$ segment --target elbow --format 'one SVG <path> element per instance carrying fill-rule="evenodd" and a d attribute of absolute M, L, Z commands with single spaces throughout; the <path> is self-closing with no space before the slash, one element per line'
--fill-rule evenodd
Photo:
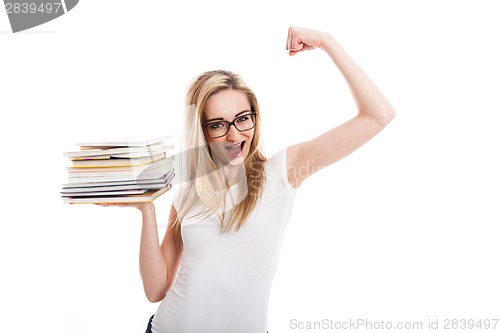
<path fill-rule="evenodd" d="M 359 111 L 358 115 L 370 121 L 380 130 L 389 124 L 394 118 L 396 114 L 395 110 L 391 105 L 387 103 L 382 104 L 370 107 L 363 108 L 359 108 L 358 113 Z"/>
<path fill-rule="evenodd" d="M 396 114 L 395 110 L 391 107 L 393 106 L 388 105 L 380 110 L 377 114 L 378 115 L 376 118 L 379 125 L 383 128 L 389 124 L 394 118 Z"/>
<path fill-rule="evenodd" d="M 385 123 L 386 125 L 392 121 L 395 118 L 396 114 L 395 110 L 390 106 L 387 111 L 386 114 L 385 119 Z"/>
<path fill-rule="evenodd" d="M 160 302 L 161 301 L 165 298 L 166 294 L 146 294 L 146 296 L 149 302 L 154 303 Z"/>
<path fill-rule="evenodd" d="M 156 303 L 161 301 L 165 298 L 167 291 L 165 290 L 155 290 L 157 291 L 151 290 L 145 290 L 146 298 L 147 296 L 148 301 L 152 303 Z"/>

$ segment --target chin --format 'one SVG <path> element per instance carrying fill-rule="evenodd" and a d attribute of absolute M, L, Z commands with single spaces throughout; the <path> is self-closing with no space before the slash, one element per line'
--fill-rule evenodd
<path fill-rule="evenodd" d="M 244 164 L 245 158 L 242 156 L 240 156 L 235 158 L 229 162 L 229 165 L 234 166 L 236 166 Z"/>

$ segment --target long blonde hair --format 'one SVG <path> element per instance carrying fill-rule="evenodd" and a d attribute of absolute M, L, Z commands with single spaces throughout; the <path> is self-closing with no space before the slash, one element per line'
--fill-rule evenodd
<path fill-rule="evenodd" d="M 177 208 L 177 217 L 173 224 L 175 241 L 177 245 L 182 244 L 181 229 L 182 220 L 187 216 L 191 209 L 201 202 L 205 207 L 205 215 L 214 214 L 218 216 L 221 223 L 221 232 L 224 233 L 240 229 L 251 215 L 262 195 L 263 186 L 265 182 L 264 165 L 267 160 L 262 151 L 260 139 L 261 126 L 260 121 L 260 112 L 256 96 L 239 75 L 229 71 L 222 70 L 206 71 L 193 80 L 189 85 L 186 97 L 186 111 L 185 120 L 183 156 L 182 177 L 188 186 L 182 186 Z M 246 195 L 231 211 L 228 222 L 224 224 L 224 213 L 219 213 L 228 189 L 223 177 L 213 160 L 206 142 L 202 125 L 206 101 L 211 96 L 221 91 L 231 89 L 240 91 L 246 95 L 252 110 L 256 113 L 256 122 L 253 139 L 250 145 L 249 152 L 244 162 L 244 166 L 246 173 Z M 223 189 L 222 194 L 219 189 Z"/>

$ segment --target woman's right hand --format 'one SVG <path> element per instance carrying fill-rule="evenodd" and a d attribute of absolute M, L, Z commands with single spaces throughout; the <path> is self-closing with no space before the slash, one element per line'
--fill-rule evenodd
<path fill-rule="evenodd" d="M 138 203 L 109 203 L 95 204 L 97 205 L 105 207 L 133 207 L 141 211 L 142 212 L 146 209 L 151 207 L 154 208 L 153 202 L 142 202 Z"/>

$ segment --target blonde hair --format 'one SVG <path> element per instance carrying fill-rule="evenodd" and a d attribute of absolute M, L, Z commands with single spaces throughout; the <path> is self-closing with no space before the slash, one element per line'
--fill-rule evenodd
<path fill-rule="evenodd" d="M 260 112 L 256 96 L 239 75 L 229 71 L 222 70 L 206 71 L 193 80 L 189 85 L 186 97 L 187 108 L 185 118 L 184 141 L 182 174 L 187 186 L 181 186 L 177 216 L 173 224 L 175 241 L 177 245 L 182 244 L 181 225 L 183 219 L 200 201 L 205 207 L 204 215 L 216 214 L 221 222 L 221 232 L 226 233 L 233 230 L 239 230 L 247 220 L 255 208 L 262 195 L 263 186 L 265 182 L 264 165 L 267 160 L 262 151 L 260 139 L 261 126 L 260 121 Z M 250 145 L 249 152 L 244 162 L 244 169 L 246 173 L 246 196 L 232 209 L 228 222 L 224 224 L 224 211 L 220 213 L 228 187 L 220 171 L 213 160 L 206 142 L 202 125 L 206 101 L 210 96 L 227 89 L 238 90 L 246 95 L 252 111 L 256 112 L 256 123 L 253 139 Z"/>

